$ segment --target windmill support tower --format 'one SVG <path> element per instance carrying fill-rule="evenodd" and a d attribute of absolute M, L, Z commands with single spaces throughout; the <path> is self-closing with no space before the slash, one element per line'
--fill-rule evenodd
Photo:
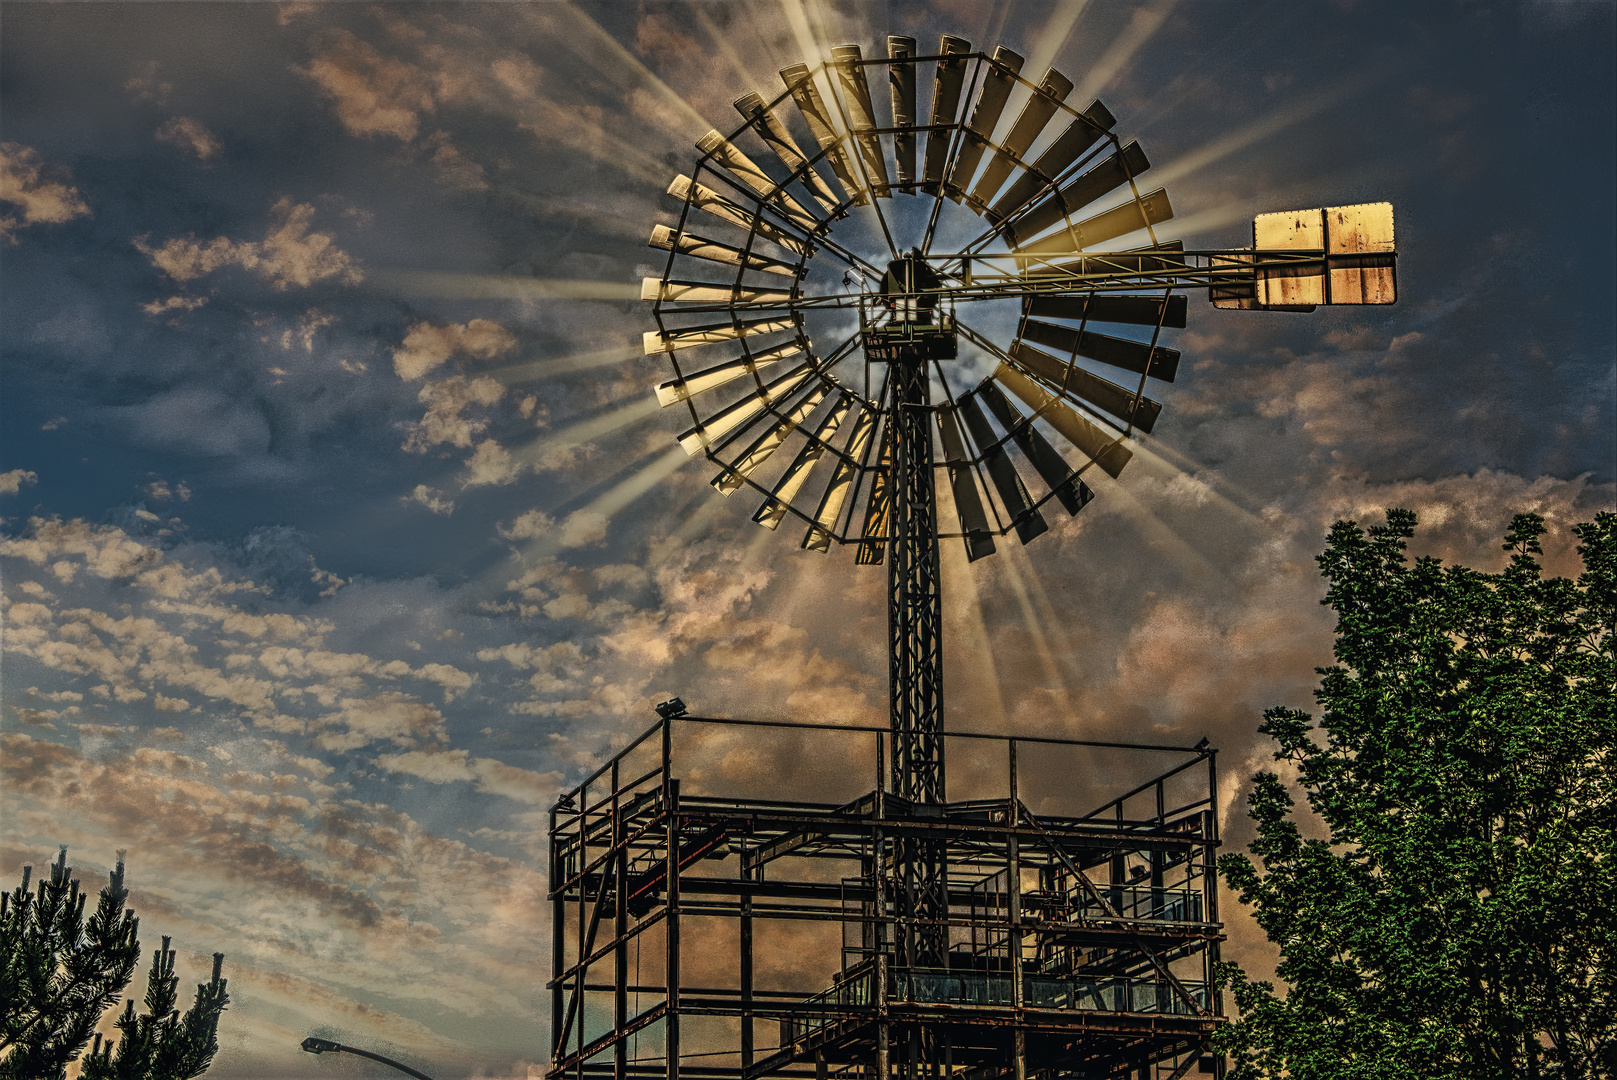
<path fill-rule="evenodd" d="M 1160 343 L 1164 330 L 1186 325 L 1185 290 L 1206 290 L 1218 309 L 1308 311 L 1321 304 L 1394 302 L 1392 208 L 1378 203 L 1259 215 L 1250 248 L 1192 251 L 1156 233 L 1174 214 L 1165 192 L 1136 184 L 1150 164 L 1103 104 L 1069 105 L 1072 82 L 1053 69 L 1033 83 L 1009 48 L 984 53 L 947 34 L 933 56 L 895 36 L 881 60 L 842 45 L 824 65 L 785 68 L 782 93 L 738 98 L 741 127 L 701 139 L 695 168 L 669 186 L 679 208 L 651 234 L 667 265 L 643 286 L 657 322 L 645 351 L 666 354 L 674 376 L 657 387 L 658 402 L 690 413 L 680 444 L 717 464 L 716 489 L 762 496 L 753 519 L 770 530 L 796 520 L 810 552 L 854 544 L 858 564 L 887 564 L 891 709 L 886 725 L 691 717 L 677 699 L 658 707 L 660 721 L 558 801 L 550 816 L 551 1080 L 753 1080 L 768 1077 L 971 1080 L 1084 1077 L 1173 1079 L 1224 1070 L 1208 1043 L 1223 1014 L 1212 980 L 1219 953 L 1215 750 L 944 728 L 940 543 L 960 543 L 973 562 L 1013 532 L 1025 544 L 1047 530 L 1050 503 L 1076 515 L 1095 495 L 1086 478 L 1120 476 L 1135 432 L 1151 432 L 1162 407 L 1145 389 L 1175 380 L 1180 353 Z M 730 763 L 743 762 L 797 760 L 799 768 L 768 777 Z M 888 83 L 890 103 L 878 110 L 869 69 Z M 925 114 L 916 87 L 930 71 L 933 91 Z"/>

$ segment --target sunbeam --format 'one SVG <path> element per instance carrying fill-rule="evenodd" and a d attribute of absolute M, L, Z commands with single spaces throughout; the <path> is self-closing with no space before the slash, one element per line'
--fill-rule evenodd
<path fill-rule="evenodd" d="M 955 648 L 963 655 L 971 657 L 968 664 L 955 664 L 951 670 L 971 670 L 991 709 L 991 719 L 994 729 L 1002 729 L 1006 723 L 1006 710 L 1002 683 L 988 631 L 977 576 L 970 570 L 962 547 L 946 543 L 941 554 L 946 576 L 951 588 L 949 595 L 957 596 L 963 591 L 965 595 L 964 602 L 956 600 L 948 609 L 957 616 L 953 622 L 955 632 L 964 642 Z"/>
<path fill-rule="evenodd" d="M 1050 648 L 1050 643 L 1023 578 L 1021 563 L 1025 566 L 1026 552 L 1007 544 L 1007 557 L 1000 568 L 1021 613 L 1023 624 L 1031 641 L 1033 649 L 1052 693 L 1064 709 L 1070 711 L 1071 705 L 1064 678 Z M 1020 558 L 1012 556 L 1013 549 Z M 1029 574 L 1036 580 L 1038 574 Z"/>
<path fill-rule="evenodd" d="M 1321 113 L 1373 84 L 1380 76 L 1361 73 L 1299 98 L 1295 101 L 1261 118 L 1158 167 L 1152 173 L 1153 183 L 1165 186 L 1193 174 L 1198 170 L 1235 152 L 1274 135 Z"/>
<path fill-rule="evenodd" d="M 1074 101 L 1087 102 L 1107 87 L 1133 56 L 1163 24 L 1175 6 L 1176 0 L 1159 0 L 1135 11 L 1128 25 L 1107 50 L 1085 73 L 1070 96 Z"/>
<path fill-rule="evenodd" d="M 606 523 L 670 475 L 688 460 L 682 449 L 676 447 L 655 458 L 552 526 L 520 551 L 521 563 L 528 566 L 558 554 L 565 549 L 593 543 L 597 527 Z M 510 572 L 509 567 L 493 572 L 502 575 Z"/>
<path fill-rule="evenodd" d="M 1106 482 L 1102 473 L 1094 481 L 1099 496 L 1115 502 L 1117 510 L 1136 525 L 1147 544 L 1154 545 L 1178 559 L 1183 566 L 1198 576 L 1218 578 L 1223 576 L 1221 571 L 1210 563 L 1188 542 L 1169 527 L 1124 485 L 1115 481 Z"/>
<path fill-rule="evenodd" d="M 1071 36 L 1089 0 L 1065 0 L 1054 7 L 1044 26 L 1035 35 L 1026 70 L 1037 75 L 1051 66 Z"/>
<path fill-rule="evenodd" d="M 639 342 L 564 356 L 519 362 L 485 370 L 480 373 L 500 380 L 508 385 L 534 381 L 561 375 L 611 366 L 640 358 L 643 354 L 643 349 Z"/>
<path fill-rule="evenodd" d="M 374 273 L 369 277 L 373 290 L 405 296 L 440 299 L 546 300 L 633 300 L 639 297 L 639 287 L 629 283 L 570 279 L 547 279 L 508 275 L 461 273 L 419 270 L 383 270 Z"/>
<path fill-rule="evenodd" d="M 739 77 L 739 85 L 746 86 L 761 85 L 764 81 L 753 73 L 731 39 L 733 35 L 723 31 L 713 22 L 701 3 L 690 7 L 689 12 L 708 38 L 714 49 L 726 59 Z M 778 63 L 767 43 L 758 38 L 770 54 L 766 59 L 778 69 L 785 64 Z"/>
<path fill-rule="evenodd" d="M 680 524 L 679 528 L 667 537 L 653 545 L 647 557 L 647 566 L 656 567 L 668 561 L 681 548 L 707 533 L 709 525 L 730 503 L 717 492 L 709 489 L 710 497 L 706 500 Z"/>
<path fill-rule="evenodd" d="M 683 136 L 689 140 L 698 139 L 714 126 L 697 110 L 587 14 L 572 3 L 567 3 L 563 6 L 584 31 L 589 42 L 608 57 L 630 70 L 667 105 L 688 123 L 688 131 Z M 580 49 L 581 42 L 574 42 L 573 51 L 590 63 L 600 73 L 621 81 L 621 72 L 613 69 L 600 54 Z"/>
<path fill-rule="evenodd" d="M 522 466 L 537 471 L 543 471 L 547 459 L 558 457 L 566 451 L 636 423 L 654 414 L 657 410 L 656 400 L 648 395 L 638 395 L 628 403 L 537 439 L 517 450 L 513 456 Z"/>

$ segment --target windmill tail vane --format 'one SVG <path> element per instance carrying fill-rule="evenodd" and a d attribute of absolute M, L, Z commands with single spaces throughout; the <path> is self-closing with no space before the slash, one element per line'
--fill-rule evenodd
<path fill-rule="evenodd" d="M 853 544 L 856 563 L 888 568 L 890 715 L 880 728 L 838 728 L 874 738 L 874 788 L 851 802 L 731 798 L 681 791 L 679 733 L 718 724 L 768 723 L 693 717 L 682 706 L 559 803 L 552 816 L 552 1079 L 638 1076 L 722 1080 L 796 1076 L 935 1077 L 1119 1076 L 1152 1066 L 1164 1076 L 1223 1069 L 1207 1042 L 1222 1013 L 1211 981 L 1218 954 L 1214 751 L 944 730 L 940 545 L 959 542 L 969 562 L 992 555 L 1011 533 L 1024 545 L 1048 531 L 1056 508 L 1074 516 L 1124 472 L 1136 433 L 1153 433 L 1182 358 L 1167 339 L 1188 323 L 1187 292 L 1206 291 L 1214 309 L 1304 312 L 1326 304 L 1392 304 L 1397 296 L 1392 207 L 1378 203 L 1257 214 L 1249 248 L 1193 251 L 1164 235 L 1175 215 L 1166 190 L 1149 187 L 1150 160 L 1102 101 L 1072 101 L 1073 81 L 1053 68 L 1030 78 L 1017 52 L 946 35 L 929 55 L 909 37 L 890 36 L 880 58 L 843 44 L 824 63 L 783 68 L 780 87 L 737 97 L 738 127 L 704 135 L 648 238 L 665 267 L 642 285 L 656 327 L 644 333 L 644 352 L 666 356 L 670 376 L 654 388 L 659 406 L 682 413 L 681 447 L 715 464 L 714 488 L 757 498 L 752 520 L 773 531 L 791 522 L 808 551 Z M 1031 809 L 1018 787 L 1039 770 L 1017 754 L 1031 742 L 1061 753 L 1178 753 L 1180 763 L 1086 814 Z M 838 921 L 843 943 L 828 990 L 760 989 L 754 976 L 754 928 L 771 919 Z M 680 976 L 682 930 L 711 915 L 736 926 L 734 986 L 691 989 Z M 991 798 L 948 799 L 945 754 L 980 753 L 987 739 L 1009 756 L 1005 787 Z M 664 944 L 658 993 L 628 980 L 627 949 L 656 930 Z M 703 1017 L 723 1017 L 740 1039 L 685 1047 Z M 628 1055 L 642 1030 L 661 1044 L 656 1064 Z M 1172 792 L 1198 775 L 1205 764 L 1206 792 L 1176 804 Z M 589 982 L 593 965 L 611 963 L 611 985 Z M 779 1022 L 779 1038 L 760 1045 L 756 1025 Z"/>

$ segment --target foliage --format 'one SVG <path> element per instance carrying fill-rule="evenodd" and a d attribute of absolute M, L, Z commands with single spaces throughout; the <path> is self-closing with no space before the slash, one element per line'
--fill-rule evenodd
<path fill-rule="evenodd" d="M 1505 540 L 1510 565 L 1497 575 L 1404 556 L 1417 521 L 1413 512 L 1394 510 L 1381 528 L 1338 522 L 1319 561 L 1330 586 L 1324 601 L 1338 613 L 1335 666 L 1321 670 L 1319 741 L 1308 713 L 1270 709 L 1261 729 L 1278 743 L 1275 759 L 1288 763 L 1328 839 L 1305 839 L 1286 787 L 1274 772 L 1260 773 L 1248 805 L 1259 835 L 1250 847 L 1263 869 L 1241 854 L 1223 855 L 1218 867 L 1282 955 L 1276 972 L 1289 986 L 1284 996 L 1224 965 L 1239 1017 L 1220 1031 L 1218 1045 L 1235 1056 L 1234 1080 L 1285 1075 L 1300 1080 L 1367 1078 L 1577 1077 L 1617 1073 L 1617 782 L 1613 626 L 1617 605 L 1617 514 L 1576 527 L 1585 570 L 1577 580 L 1543 578 L 1537 561 L 1544 524 L 1536 515 L 1517 515 Z"/>
<path fill-rule="evenodd" d="M 45 880 L 30 894 L 31 867 L 25 867 L 21 885 L 10 894 L 0 894 L 0 1055 L 0 1080 L 57 1080 L 95 1038 L 80 1074 L 86 1080 L 189 1080 L 206 1070 L 217 1050 L 216 1033 L 219 1017 L 228 1003 L 225 980 L 220 977 L 223 954 L 215 954 L 212 981 L 198 986 L 195 1003 L 182 1018 L 174 1008 L 178 981 L 173 975 L 175 956 L 166 937 L 149 974 L 145 1014 L 136 1017 L 132 1000 L 116 1023 L 123 1039 L 105 1042 L 95 1031 L 105 1011 L 116 1004 L 132 976 L 139 959 L 138 918 L 125 908 L 124 864 L 121 858 L 89 921 L 84 918 L 85 898 L 66 863 L 65 847 Z"/>

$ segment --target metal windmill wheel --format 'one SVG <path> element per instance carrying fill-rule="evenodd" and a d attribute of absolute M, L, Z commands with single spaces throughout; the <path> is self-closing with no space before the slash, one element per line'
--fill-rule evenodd
<path fill-rule="evenodd" d="M 990 57 L 947 35 L 937 55 L 917 57 L 913 39 L 890 37 L 887 59 L 864 60 L 857 45 L 839 47 L 827 65 L 784 69 L 785 90 L 770 101 L 753 92 L 735 102 L 745 121 L 729 138 L 713 131 L 698 144 L 703 156 L 668 188 L 683 203 L 677 224 L 656 226 L 650 243 L 669 252 L 663 276 L 643 284 L 660 328 L 646 335 L 646 351 L 666 353 L 674 372 L 657 390 L 662 405 L 684 405 L 692 420 L 680 443 L 721 466 L 713 484 L 727 494 L 750 487 L 763 497 L 753 519 L 772 530 L 791 517 L 804 524 L 803 547 L 823 551 L 836 543 L 857 543 L 860 563 L 879 563 L 902 531 L 963 540 L 970 560 L 992 553 L 996 539 L 1014 531 L 1023 543 L 1046 531 L 1045 503 L 1076 513 L 1092 496 L 1081 476 L 1095 466 L 1115 477 L 1129 460 L 1128 433 L 1152 430 L 1161 406 L 1145 394 L 1147 377 L 1172 382 L 1179 354 L 1156 343 L 1163 327 L 1184 326 L 1185 299 L 1165 291 L 1110 297 L 1069 279 L 1083 271 L 1174 268 L 1184 261 L 1150 231 L 1173 213 L 1163 190 L 1142 192 L 1136 179 L 1149 165 L 1138 144 L 1121 142 L 1112 116 L 1099 101 L 1080 111 L 1066 101 L 1073 84 L 1053 69 L 1036 85 L 1020 77 L 1021 57 L 1001 46 Z M 894 488 L 904 476 L 930 490 L 932 463 L 941 458 L 954 505 L 954 521 L 895 520 Z M 1072 266 L 1071 259 L 1143 230 L 1154 254 L 1109 258 L 1105 267 Z M 930 119 L 917 123 L 916 68 L 935 70 Z M 999 144 L 989 142 L 1017 86 L 1026 90 L 1020 112 Z M 889 81 L 891 115 L 878 118 L 870 85 L 872 67 Z M 788 98 L 813 150 L 805 154 L 785 115 Z M 901 417 L 918 407 L 925 422 L 905 440 Z M 1078 450 L 1073 464 L 1052 446 L 1047 428 Z M 1042 153 L 1028 152 L 1049 131 Z"/>

